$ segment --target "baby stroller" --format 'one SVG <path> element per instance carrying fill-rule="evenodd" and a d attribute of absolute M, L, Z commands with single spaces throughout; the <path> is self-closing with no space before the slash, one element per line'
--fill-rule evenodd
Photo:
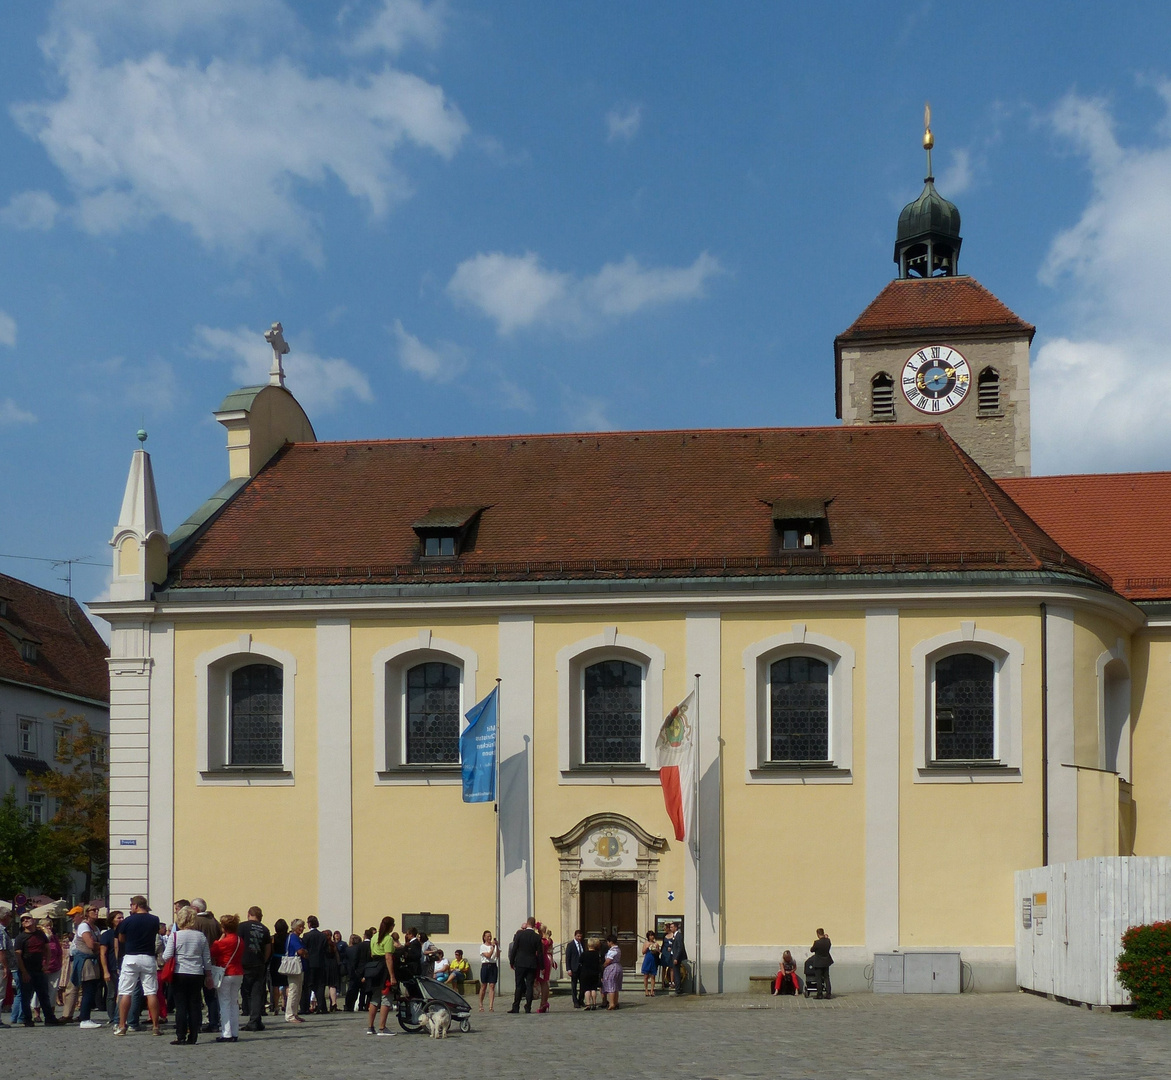
<path fill-rule="evenodd" d="M 467 1034 L 471 1029 L 470 1014 L 471 1004 L 453 988 L 429 978 L 411 975 L 400 983 L 400 996 L 397 1001 L 397 1020 L 403 1030 L 409 1033 L 425 1031 L 424 1016 L 430 1010 L 445 1007 L 451 1012 L 453 1024 L 458 1024 L 460 1031 Z"/>
<path fill-rule="evenodd" d="M 821 994 L 824 990 L 824 984 L 828 969 L 812 967 L 814 957 L 810 956 L 804 963 L 804 975 L 805 979 L 804 990 L 804 997 L 809 998 L 811 994 Z"/>

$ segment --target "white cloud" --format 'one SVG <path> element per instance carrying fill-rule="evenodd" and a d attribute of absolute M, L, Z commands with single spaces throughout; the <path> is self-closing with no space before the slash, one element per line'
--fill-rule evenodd
<path fill-rule="evenodd" d="M 353 37 L 352 48 L 359 52 L 384 51 L 396 56 L 409 42 L 416 41 L 430 48 L 436 47 L 443 36 L 446 3 L 441 0 L 428 4 L 418 0 L 384 0 L 377 14 Z"/>
<path fill-rule="evenodd" d="M 616 107 L 610 110 L 606 117 L 609 141 L 623 140 L 629 142 L 636 136 L 641 125 L 642 107 L 638 103 L 624 107 Z"/>
<path fill-rule="evenodd" d="M 570 280 L 568 275 L 542 268 L 537 254 L 530 252 L 520 257 L 498 253 L 477 254 L 459 265 L 447 287 L 451 296 L 476 308 L 496 321 L 500 334 L 507 334 L 520 327 L 531 325 L 564 301 L 567 294 Z"/>
<path fill-rule="evenodd" d="M 945 197 L 950 198 L 964 193 L 971 185 L 973 178 L 973 171 L 970 150 L 962 148 L 951 152 L 949 164 L 939 179 L 938 188 Z"/>
<path fill-rule="evenodd" d="M 1039 472 L 1167 468 L 1171 465 L 1171 425 L 1167 425 L 1165 400 L 1171 391 L 1171 307 L 1166 300 L 1166 284 L 1171 278 L 1171 138 L 1161 129 L 1153 145 L 1126 148 L 1118 142 L 1111 113 L 1103 102 L 1070 95 L 1051 114 L 1052 126 L 1084 155 L 1093 183 L 1091 197 L 1078 222 L 1055 238 L 1041 273 L 1042 281 L 1066 291 L 1068 322 L 1062 335 L 1043 343 L 1035 355 L 1031 388 L 1035 469 Z M 1159 87 L 1171 114 L 1171 84 Z"/>
<path fill-rule="evenodd" d="M 35 423 L 38 419 L 35 415 L 21 408 L 10 398 L 0 399 L 0 426 Z"/>
<path fill-rule="evenodd" d="M 0 221 L 14 228 L 22 230 L 49 230 L 55 224 L 60 208 L 55 199 L 48 192 L 31 190 L 18 193 L 12 196 L 7 206 L 0 210 Z"/>
<path fill-rule="evenodd" d="M 15 348 L 17 331 L 17 325 L 15 319 L 6 312 L 0 310 L 0 344 Z"/>
<path fill-rule="evenodd" d="M 325 358 L 297 345 L 294 339 L 291 352 L 283 358 L 287 387 L 307 411 L 336 409 L 347 396 L 369 403 L 374 399 L 366 376 L 346 360 L 339 358 Z M 225 360 L 232 363 L 233 377 L 242 385 L 258 385 L 267 383 L 273 352 L 260 332 L 241 325 L 233 330 L 203 326 L 196 326 L 193 352 L 199 356 L 214 360 Z"/>
<path fill-rule="evenodd" d="M 466 368 L 466 355 L 463 349 L 449 342 L 439 342 L 433 349 L 404 329 L 400 320 L 396 319 L 393 328 L 397 342 L 399 363 L 404 370 L 413 372 L 428 380 L 438 382 L 449 382 Z"/>
<path fill-rule="evenodd" d="M 717 259 L 704 251 L 689 267 L 645 268 L 631 255 L 621 262 L 606 264 L 595 274 L 582 278 L 544 267 L 533 251 L 517 257 L 498 252 L 481 253 L 461 263 L 447 286 L 449 295 L 494 320 L 501 335 L 537 324 L 571 327 L 588 327 L 602 319 L 631 315 L 645 307 L 703 297 L 708 280 L 723 271 Z"/>
<path fill-rule="evenodd" d="M 59 98 L 14 106 L 11 113 L 25 132 L 37 139 L 76 193 L 76 222 L 92 233 L 113 232 L 163 215 L 190 228 L 203 244 L 239 255 L 267 245 L 294 250 L 315 261 L 320 258 L 320 223 L 297 197 L 297 185 L 323 186 L 333 176 L 377 218 L 410 194 L 410 182 L 395 163 L 396 152 L 408 142 L 450 160 L 469 128 L 439 86 L 390 67 L 346 77 L 312 75 L 283 55 L 175 59 L 159 51 L 107 61 L 93 36 L 74 28 L 45 38 L 44 47 L 65 88 Z"/>
<path fill-rule="evenodd" d="M 115 356 L 97 365 L 102 374 L 103 382 L 113 389 L 121 403 L 142 407 L 154 414 L 172 410 L 177 402 L 179 391 L 178 379 L 173 364 L 157 357 L 137 363 L 129 363 L 124 356 Z M 98 399 L 99 404 L 105 404 Z"/>
<path fill-rule="evenodd" d="M 615 427 L 606 414 L 607 403 L 603 398 L 571 394 L 567 392 L 564 397 L 563 407 L 572 428 L 581 431 L 614 431 Z"/>

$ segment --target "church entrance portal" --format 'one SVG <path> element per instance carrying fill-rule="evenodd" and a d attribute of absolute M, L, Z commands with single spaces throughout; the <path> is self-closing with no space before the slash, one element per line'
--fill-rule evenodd
<path fill-rule="evenodd" d="M 568 941 L 579 927 L 588 936 L 604 938 L 612 933 L 618 936 L 624 967 L 633 969 L 639 961 L 638 946 L 641 933 L 652 926 L 658 900 L 659 855 L 668 847 L 666 839 L 650 833 L 625 815 L 605 812 L 588 816 L 563 835 L 550 838 L 558 854 L 561 883 L 561 932 L 557 940 Z"/>
<path fill-rule="evenodd" d="M 637 919 L 638 911 L 638 888 L 635 880 L 588 880 L 580 882 L 580 923 L 586 939 L 597 937 L 604 943 L 608 935 L 615 934 L 621 950 L 623 967 L 631 970 L 637 962 L 639 932 Z"/>

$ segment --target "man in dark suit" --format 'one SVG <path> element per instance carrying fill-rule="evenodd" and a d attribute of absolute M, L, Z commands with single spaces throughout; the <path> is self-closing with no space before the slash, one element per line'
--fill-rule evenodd
<path fill-rule="evenodd" d="M 815 971 L 819 980 L 819 988 L 815 998 L 822 999 L 824 990 L 824 999 L 831 999 L 830 966 L 834 963 L 830 954 L 831 940 L 822 928 L 817 928 L 817 938 L 811 947 L 811 955 L 808 966 Z"/>
<path fill-rule="evenodd" d="M 575 931 L 573 939 L 566 945 L 563 952 L 565 965 L 571 976 L 571 994 L 574 1008 L 583 1008 L 583 1002 L 579 986 L 581 959 L 585 950 L 582 930 L 579 929 Z"/>
<path fill-rule="evenodd" d="M 304 935 L 303 944 L 306 951 L 303 995 L 300 1005 L 300 1012 L 307 1014 L 310 1010 L 310 998 L 312 994 L 316 1002 L 316 1012 L 321 1013 L 328 1012 L 328 1004 L 325 987 L 328 940 L 325 935 L 319 928 L 319 921 L 315 915 L 309 915 L 308 920 L 309 931 Z"/>
<path fill-rule="evenodd" d="M 536 919 L 530 916 L 520 930 L 516 933 L 508 951 L 508 958 L 515 975 L 514 1001 L 509 1013 L 519 1013 L 522 994 L 525 998 L 525 1012 L 530 1014 L 534 990 L 534 982 L 537 971 L 544 965 L 544 952 L 541 938 L 535 929 Z"/>
<path fill-rule="evenodd" d="M 670 941 L 670 958 L 671 976 L 674 986 L 674 991 L 676 995 L 683 993 L 682 965 L 688 958 L 682 931 L 678 923 L 673 923 Z"/>

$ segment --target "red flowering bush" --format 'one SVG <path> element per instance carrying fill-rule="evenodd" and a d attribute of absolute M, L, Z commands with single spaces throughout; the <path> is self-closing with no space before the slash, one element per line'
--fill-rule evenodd
<path fill-rule="evenodd" d="M 1171 922 L 1164 921 L 1146 925 L 1130 927 L 1122 936 L 1123 950 L 1117 958 L 1117 974 L 1119 982 L 1130 994 L 1134 1003 L 1136 1016 L 1157 1019 L 1171 1019 Z"/>

